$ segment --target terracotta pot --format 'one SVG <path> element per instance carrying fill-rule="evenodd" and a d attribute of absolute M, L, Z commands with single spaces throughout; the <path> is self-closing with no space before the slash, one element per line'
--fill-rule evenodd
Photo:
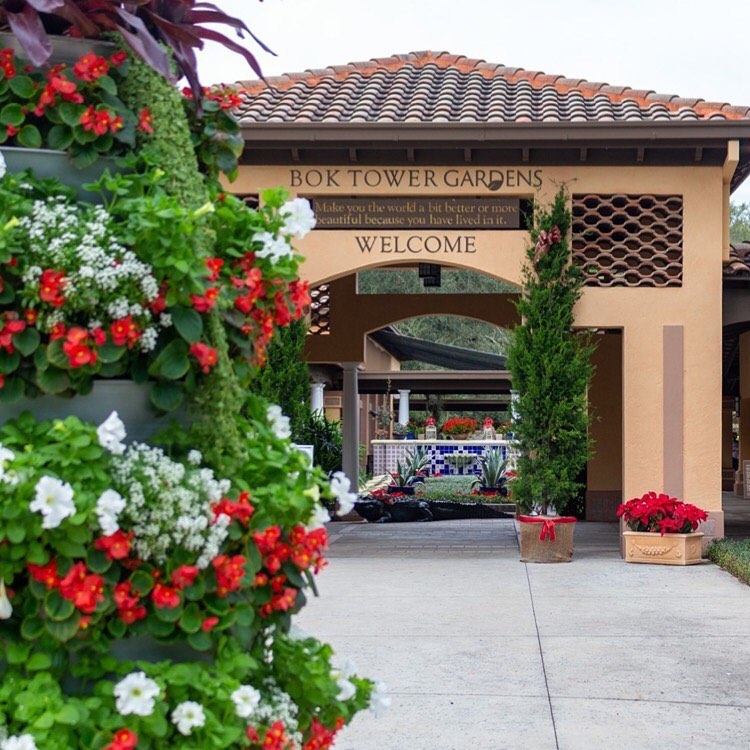
<path fill-rule="evenodd" d="M 572 560 L 574 548 L 573 539 L 576 519 L 572 517 L 550 516 L 526 516 L 520 515 L 518 519 L 520 528 L 520 558 L 522 562 L 547 563 L 568 562 Z"/>
<path fill-rule="evenodd" d="M 625 562 L 670 565 L 690 565 L 702 563 L 702 546 L 703 532 L 694 532 L 685 534 L 669 533 L 662 535 L 657 532 L 637 532 L 628 530 L 623 532 L 625 543 Z"/>

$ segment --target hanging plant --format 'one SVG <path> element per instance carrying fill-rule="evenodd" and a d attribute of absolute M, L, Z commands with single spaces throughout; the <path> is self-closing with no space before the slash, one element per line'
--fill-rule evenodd
<path fill-rule="evenodd" d="M 514 403 L 512 428 L 519 453 L 517 478 L 514 482 L 514 499 L 527 510 L 537 509 L 545 514 L 554 509 L 561 513 L 571 510 L 582 486 L 579 477 L 591 454 L 587 392 L 593 371 L 591 357 L 594 347 L 588 335 L 574 331 L 574 308 L 581 295 L 583 282 L 578 268 L 572 264 L 568 233 L 572 221 L 565 191 L 561 188 L 549 208 L 536 208 L 530 230 L 531 240 L 523 273 L 524 291 L 516 306 L 522 322 L 513 332 L 507 361 L 517 399 Z"/>

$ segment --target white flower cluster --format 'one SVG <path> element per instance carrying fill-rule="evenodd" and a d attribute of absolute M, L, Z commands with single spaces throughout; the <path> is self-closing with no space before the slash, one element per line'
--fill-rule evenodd
<path fill-rule="evenodd" d="M 212 507 L 229 491 L 230 483 L 226 480 L 217 480 L 210 469 L 202 468 L 188 469 L 182 464 L 171 460 L 161 449 L 134 442 L 122 456 L 114 458 L 112 472 L 117 491 L 125 498 L 125 506 L 117 516 L 117 522 L 135 533 L 133 544 L 136 557 L 143 560 L 153 560 L 162 565 L 178 546 L 196 554 L 198 567 L 205 568 L 218 553 L 228 534 L 229 518 L 221 514 L 214 524 Z"/>
<path fill-rule="evenodd" d="M 350 678 L 356 675 L 357 670 L 356 666 L 352 660 L 347 659 L 341 669 L 337 674 L 337 685 L 339 692 L 337 696 L 337 700 L 344 702 L 349 700 L 356 695 L 356 687 Z"/>
<path fill-rule="evenodd" d="M 284 234 L 293 236 L 298 239 L 304 238 L 316 225 L 316 219 L 310 203 L 307 199 L 301 198 L 297 198 L 285 203 L 281 208 L 279 212 L 284 220 L 284 224 L 282 228 Z"/>
<path fill-rule="evenodd" d="M 292 255 L 292 248 L 287 239 L 281 236 L 276 236 L 269 232 L 264 232 L 255 234 L 252 241 L 262 244 L 262 248 L 254 253 L 259 258 L 269 258 L 272 263 L 276 263 L 282 258 L 288 257 Z"/>
<path fill-rule="evenodd" d="M 343 472 L 339 471 L 333 474 L 330 481 L 330 488 L 338 503 L 337 515 L 345 515 L 353 509 L 358 497 L 356 493 L 350 491 L 351 487 L 351 481 Z"/>
<path fill-rule="evenodd" d="M 29 240 L 29 251 L 22 260 L 30 265 L 22 272 L 28 298 L 36 299 L 38 283 L 44 268 L 64 272 L 66 309 L 87 314 L 94 318 L 109 316 L 113 321 L 134 314 L 145 331 L 137 344 L 144 350 L 154 349 L 158 329 L 150 324 L 152 317 L 147 305 L 159 295 L 159 285 L 151 267 L 117 242 L 110 228 L 110 217 L 103 207 L 95 207 L 90 216 L 83 214 L 75 205 L 67 204 L 63 198 L 51 198 L 44 201 L 35 201 L 31 217 L 20 218 L 20 225 L 26 230 Z M 51 316 L 39 321 L 40 327 L 51 327 L 61 316 Z"/>
<path fill-rule="evenodd" d="M 291 435 L 290 419 L 284 415 L 280 406 L 274 404 L 267 407 L 266 415 L 268 420 L 273 431 L 278 438 L 282 440 L 288 439 Z"/>
<path fill-rule="evenodd" d="M 239 717 L 247 720 L 248 725 L 271 725 L 277 721 L 281 721 L 293 742 L 300 743 L 301 738 L 298 734 L 298 707 L 287 693 L 280 689 L 273 680 L 267 679 L 263 684 L 263 694 L 252 686 L 244 685 L 234 691 L 231 697 L 235 704 L 236 712 Z"/>
<path fill-rule="evenodd" d="M 19 736 L 12 736 L 0 741 L 0 750 L 39 750 L 32 735 L 28 734 L 24 734 Z"/>
<path fill-rule="evenodd" d="M 0 481 L 12 485 L 16 485 L 20 480 L 18 473 L 13 469 L 9 467 L 9 464 L 14 461 L 15 457 L 14 452 L 6 448 L 0 443 Z"/>
<path fill-rule="evenodd" d="M 39 479 L 35 487 L 35 498 L 29 503 L 29 509 L 33 512 L 39 512 L 43 515 L 42 529 L 53 529 L 58 527 L 65 518 L 75 515 L 76 507 L 73 501 L 74 492 L 70 484 L 64 483 L 59 479 L 45 475 Z"/>

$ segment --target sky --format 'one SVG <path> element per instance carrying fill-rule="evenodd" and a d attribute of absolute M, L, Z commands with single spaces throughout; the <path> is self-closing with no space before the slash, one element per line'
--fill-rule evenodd
<path fill-rule="evenodd" d="M 256 54 L 266 76 L 421 50 L 443 50 L 495 63 L 684 96 L 750 106 L 750 58 L 746 36 L 750 27 L 750 2 L 744 0 L 513 0 L 266 0 L 215 0 L 222 9 L 245 20 L 249 28 L 277 55 L 264 54 L 252 41 L 246 42 Z M 209 43 L 199 59 L 203 83 L 228 82 L 255 77 L 242 58 Z M 750 179 L 732 197 L 750 203 Z"/>

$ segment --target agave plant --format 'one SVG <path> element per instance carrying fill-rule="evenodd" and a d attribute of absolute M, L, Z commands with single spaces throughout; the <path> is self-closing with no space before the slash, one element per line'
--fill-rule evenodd
<path fill-rule="evenodd" d="M 429 458 L 424 449 L 418 448 L 415 450 L 407 452 L 405 462 L 397 461 L 397 467 L 394 476 L 394 485 L 402 488 L 411 486 L 417 479 L 422 471 L 428 467 L 429 463 Z"/>
<path fill-rule="evenodd" d="M 7 26 L 17 37 L 29 60 L 37 67 L 46 63 L 53 49 L 48 34 L 65 34 L 76 37 L 97 38 L 108 32 L 118 33 L 134 53 L 173 83 L 182 75 L 186 78 L 197 101 L 202 92 L 197 71 L 196 50 L 202 49 L 205 41 L 214 41 L 241 55 L 257 75 L 262 77 L 261 69 L 254 55 L 241 44 L 205 24 L 229 26 L 241 37 L 247 33 L 264 51 L 271 52 L 248 28 L 243 21 L 225 13 L 213 3 L 189 0 L 43 0 L 3 0 L 0 9 L 0 26 Z M 179 76 L 173 74 L 171 56 L 162 46 L 171 51 Z"/>
<path fill-rule="evenodd" d="M 503 460 L 501 448 L 493 448 L 479 459 L 481 474 L 472 481 L 472 487 L 476 487 L 481 490 L 495 490 L 503 495 L 507 495 L 507 460 Z"/>

